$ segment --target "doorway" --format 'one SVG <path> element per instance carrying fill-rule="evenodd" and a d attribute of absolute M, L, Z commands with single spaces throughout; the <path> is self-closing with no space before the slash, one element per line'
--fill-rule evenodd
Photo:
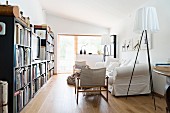
<path fill-rule="evenodd" d="M 60 35 L 58 35 L 57 46 L 58 44 L 57 49 L 57 73 L 72 73 L 73 69 L 73 67 L 75 59 L 76 54 L 75 53 L 75 46 L 74 42 L 75 44 L 74 36 Z"/>

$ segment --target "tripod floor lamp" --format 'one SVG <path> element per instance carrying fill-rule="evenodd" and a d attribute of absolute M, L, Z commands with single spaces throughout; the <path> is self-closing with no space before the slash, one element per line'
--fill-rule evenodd
<path fill-rule="evenodd" d="M 136 62 L 138 57 L 138 55 L 140 48 L 142 40 L 142 38 L 144 38 L 147 50 L 147 57 L 149 70 L 150 80 L 150 85 L 152 97 L 154 100 L 154 106 L 156 111 L 155 98 L 153 92 L 154 92 L 153 83 L 152 74 L 150 58 L 149 48 L 148 41 L 148 32 L 153 33 L 159 31 L 159 26 L 156 10 L 154 7 L 146 7 L 142 8 L 141 7 L 138 11 L 137 9 L 136 15 L 134 29 L 134 31 L 141 34 L 141 37 L 139 43 L 139 48 L 138 48 L 136 57 L 130 80 L 128 89 L 127 93 L 127 97 L 130 89 L 130 86 L 133 76 L 135 69 Z"/>

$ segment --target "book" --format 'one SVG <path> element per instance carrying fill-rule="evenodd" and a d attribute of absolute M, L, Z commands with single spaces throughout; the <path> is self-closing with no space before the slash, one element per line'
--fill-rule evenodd
<path fill-rule="evenodd" d="M 16 60 L 15 62 L 15 66 L 18 67 L 19 65 L 19 56 L 18 58 L 19 54 L 19 51 L 18 46 L 15 45 L 15 56 L 14 56 Z"/>
<path fill-rule="evenodd" d="M 8 113 L 8 83 L 5 81 L 0 81 L 0 113 Z"/>
<path fill-rule="evenodd" d="M 35 82 L 32 82 L 32 86 L 31 93 L 31 97 L 33 97 L 36 92 L 35 89 Z"/>
<path fill-rule="evenodd" d="M 27 48 L 23 51 L 25 52 L 24 56 L 25 54 L 24 59 L 21 60 L 24 60 L 24 64 L 27 65 L 31 64 L 31 59 L 30 55 L 31 57 L 31 52 L 30 48 Z"/>
<path fill-rule="evenodd" d="M 18 112 L 22 109 L 24 105 L 24 100 L 23 102 L 24 96 L 24 90 L 20 90 L 18 91 L 19 93 L 18 92 L 16 96 L 17 100 L 17 112 Z"/>
<path fill-rule="evenodd" d="M 26 28 L 24 30 L 24 44 L 22 45 L 29 46 L 30 48 L 30 43 L 31 39 L 30 30 Z"/>
<path fill-rule="evenodd" d="M 19 33 L 21 25 L 18 23 L 16 23 L 15 26 L 15 40 L 16 44 L 20 44 L 20 31 Z"/>
<path fill-rule="evenodd" d="M 24 73 L 25 75 L 24 70 L 23 68 L 20 68 L 15 71 L 15 77 L 16 75 L 15 79 L 16 77 L 15 83 L 16 81 L 15 86 L 16 91 L 17 90 L 24 86 L 25 83 L 26 85 L 25 81 L 25 77 Z"/>
<path fill-rule="evenodd" d="M 45 46 L 41 46 L 40 51 L 40 58 L 41 60 L 45 60 L 46 58 L 46 50 Z"/>
<path fill-rule="evenodd" d="M 28 86 L 24 87 L 24 99 L 23 102 L 25 106 L 29 101 L 30 97 L 30 88 L 31 87 Z"/>

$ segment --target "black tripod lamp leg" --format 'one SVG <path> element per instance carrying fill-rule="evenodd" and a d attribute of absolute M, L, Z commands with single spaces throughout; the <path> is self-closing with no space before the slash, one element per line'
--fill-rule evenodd
<path fill-rule="evenodd" d="M 136 62 L 138 57 L 139 51 L 141 44 L 142 39 L 144 32 L 143 30 L 141 37 L 139 44 L 139 45 L 137 53 L 135 60 L 134 66 L 132 72 L 132 73 L 129 84 L 127 92 L 126 100 L 129 92 L 130 86 L 134 72 L 135 66 L 136 66 Z"/>
<path fill-rule="evenodd" d="M 156 107 L 154 93 L 153 83 L 152 72 L 151 67 L 150 58 L 149 47 L 147 33 L 147 29 L 146 31 L 145 29 L 146 39 L 147 52 L 148 58 L 149 69 L 150 79 L 150 84 L 152 97 L 154 100 L 154 105 L 156 111 Z"/>

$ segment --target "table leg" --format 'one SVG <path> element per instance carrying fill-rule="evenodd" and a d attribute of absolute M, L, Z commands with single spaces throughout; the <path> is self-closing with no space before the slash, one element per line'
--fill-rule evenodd
<path fill-rule="evenodd" d="M 166 91 L 165 96 L 167 105 L 166 110 L 167 113 L 170 113 L 170 86 L 168 84 L 166 87 Z"/>

